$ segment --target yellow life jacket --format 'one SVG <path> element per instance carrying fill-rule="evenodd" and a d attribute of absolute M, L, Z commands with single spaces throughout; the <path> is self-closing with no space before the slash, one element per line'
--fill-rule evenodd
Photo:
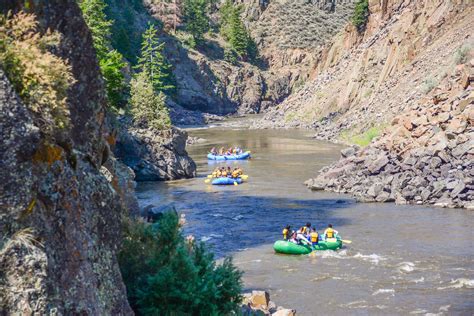
<path fill-rule="evenodd" d="M 334 230 L 332 228 L 328 228 L 326 231 L 326 238 L 334 238 Z"/>
<path fill-rule="evenodd" d="M 310 234 L 311 238 L 311 242 L 313 243 L 317 243 L 319 238 L 319 236 L 317 232 L 313 232 Z"/>
<path fill-rule="evenodd" d="M 233 171 L 232 173 L 232 177 L 235 178 L 237 178 L 239 175 L 238 171 Z"/>
<path fill-rule="evenodd" d="M 223 176 L 221 177 L 227 177 L 227 171 L 223 171 L 221 175 Z"/>
<path fill-rule="evenodd" d="M 306 226 L 304 226 L 300 228 L 300 232 L 303 234 L 306 234 L 308 229 Z"/>
<path fill-rule="evenodd" d="M 285 228 L 285 230 L 284 228 L 282 232 L 284 240 L 287 240 L 288 238 L 288 231 L 289 233 L 288 229 Z"/>
<path fill-rule="evenodd" d="M 220 177 L 221 176 L 221 172 L 219 171 L 216 172 L 216 177 Z"/>

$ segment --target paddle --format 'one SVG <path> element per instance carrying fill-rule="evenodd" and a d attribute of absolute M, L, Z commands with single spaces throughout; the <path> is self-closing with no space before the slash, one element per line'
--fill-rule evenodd
<path fill-rule="evenodd" d="M 203 182 L 208 183 L 212 182 L 211 181 L 210 179 L 207 179 Z"/>
<path fill-rule="evenodd" d="M 345 243 L 350 244 L 353 242 L 350 240 L 345 240 L 341 239 L 342 242 Z"/>

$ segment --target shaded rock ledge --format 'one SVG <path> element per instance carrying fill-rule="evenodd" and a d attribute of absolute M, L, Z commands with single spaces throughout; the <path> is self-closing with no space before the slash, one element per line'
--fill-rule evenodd
<path fill-rule="evenodd" d="M 127 128 L 121 128 L 118 133 L 116 139 L 112 139 L 110 143 L 112 144 L 114 153 L 119 160 L 128 166 L 135 172 L 135 181 L 158 181 L 173 180 L 185 178 L 191 178 L 196 176 L 196 165 L 193 160 L 189 157 L 185 149 L 188 136 L 187 132 L 175 127 L 163 131 L 133 127 L 131 126 Z"/>

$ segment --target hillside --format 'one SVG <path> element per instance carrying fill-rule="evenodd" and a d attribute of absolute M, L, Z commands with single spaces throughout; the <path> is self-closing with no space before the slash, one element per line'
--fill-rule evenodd
<path fill-rule="evenodd" d="M 264 119 L 256 123 L 256 127 L 301 127 L 315 129 L 315 137 L 334 141 L 338 140 L 353 142 L 363 138 L 371 138 L 376 135 L 397 115 L 412 106 L 429 92 L 450 70 L 464 52 L 473 45 L 474 17 L 472 4 L 457 4 L 445 1 L 369 1 L 369 16 L 365 31 L 360 32 L 350 23 L 322 50 L 318 53 L 310 74 L 312 79 L 301 89 L 265 115 Z"/>
<path fill-rule="evenodd" d="M 163 25 L 161 37 L 166 44 L 165 52 L 175 78 L 176 92 L 169 104 L 172 113 L 172 117 L 177 124 L 203 122 L 204 117 L 199 112 L 204 112 L 217 114 L 242 113 L 259 113 L 279 103 L 307 79 L 314 60 L 314 53 L 330 40 L 344 25 L 351 15 L 353 4 L 337 3 L 330 1 L 313 2 L 300 0 L 296 1 L 281 0 L 265 1 L 246 0 L 242 1 L 234 1 L 234 5 L 242 5 L 242 18 L 257 46 L 260 56 L 259 61 L 254 62 L 243 60 L 233 63 L 226 60 L 225 53 L 228 45 L 217 30 L 220 19 L 218 7 L 223 4 L 216 5 L 209 13 L 212 25 L 211 33 L 205 35 L 206 41 L 201 47 L 191 48 L 183 42 L 187 35 L 181 31 L 185 26 L 185 22 L 179 21 L 177 34 L 166 22 L 173 19 L 174 11 L 169 3 L 161 1 L 123 1 L 108 0 L 107 15 L 115 21 L 113 29 L 113 45 L 133 64 L 139 50 L 140 35 L 146 28 L 147 23 L 151 21 Z"/>

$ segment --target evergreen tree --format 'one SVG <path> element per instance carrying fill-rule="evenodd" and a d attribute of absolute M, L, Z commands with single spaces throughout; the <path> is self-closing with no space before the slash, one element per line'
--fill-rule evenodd
<path fill-rule="evenodd" d="M 121 54 L 112 48 L 110 37 L 112 21 L 108 20 L 104 12 L 106 5 L 103 0 L 84 0 L 80 2 L 80 6 L 85 21 L 91 31 L 94 45 L 101 70 L 102 75 L 105 81 L 108 100 L 113 107 L 117 108 L 125 103 L 126 89 L 125 79 L 122 70 L 126 65 Z"/>
<path fill-rule="evenodd" d="M 164 94 L 161 92 L 156 93 L 152 83 L 147 73 L 141 71 L 131 82 L 131 96 L 130 100 L 131 112 L 136 123 L 140 125 L 154 128 L 159 130 L 168 128 L 171 126 L 171 122 L 168 110 L 165 102 L 166 98 Z"/>
<path fill-rule="evenodd" d="M 204 40 L 204 34 L 210 29 L 209 23 L 209 19 L 207 15 L 209 4 L 209 0 L 184 0 L 184 18 L 186 25 L 186 30 L 192 34 L 197 44 L 201 44 Z"/>
<path fill-rule="evenodd" d="M 233 49 L 241 56 L 246 56 L 248 51 L 249 43 L 249 36 L 240 16 L 240 9 L 234 9 L 231 14 L 229 20 L 229 42 Z"/>
<path fill-rule="evenodd" d="M 156 28 L 150 23 L 148 29 L 144 32 L 143 37 L 141 51 L 141 55 L 138 60 L 138 65 L 135 67 L 147 75 L 154 88 L 156 93 L 171 90 L 175 87 L 171 83 L 169 72 L 170 66 L 166 61 L 163 55 L 164 43 L 159 43 L 157 32 Z"/>
<path fill-rule="evenodd" d="M 155 224 L 148 224 L 129 220 L 126 224 L 124 231 L 125 236 L 122 248 L 119 254 L 119 261 L 123 279 L 126 285 L 129 302 L 137 314 L 146 315 L 231 315 L 239 313 L 239 304 L 242 300 L 240 293 L 242 289 L 241 272 L 237 270 L 229 257 L 219 266 L 215 262 L 213 254 L 207 250 L 203 243 L 190 244 L 185 241 L 181 233 L 178 223 L 178 214 L 174 212 L 168 212 Z"/>

